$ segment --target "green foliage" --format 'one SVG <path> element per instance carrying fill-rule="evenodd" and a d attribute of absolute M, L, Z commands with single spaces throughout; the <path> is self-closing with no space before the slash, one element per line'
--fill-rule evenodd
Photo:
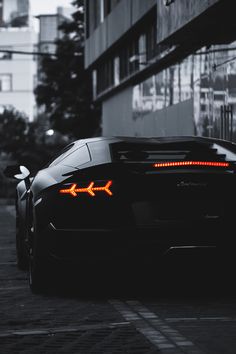
<path fill-rule="evenodd" d="M 91 72 L 84 69 L 84 24 L 83 1 L 77 0 L 72 3 L 75 7 L 75 11 L 73 15 L 73 21 L 69 22 L 64 22 L 60 27 L 64 34 L 62 38 L 57 41 L 57 46 L 56 57 L 44 57 L 41 62 L 42 72 L 42 78 L 40 83 L 35 90 L 36 99 L 39 106 L 44 106 L 47 114 L 51 122 L 51 126 L 55 129 L 74 138 L 82 138 L 97 135 L 99 131 L 100 119 L 100 107 L 95 107 L 92 103 L 92 83 Z"/>

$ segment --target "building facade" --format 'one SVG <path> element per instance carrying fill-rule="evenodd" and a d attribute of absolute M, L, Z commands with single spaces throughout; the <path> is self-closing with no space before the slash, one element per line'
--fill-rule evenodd
<path fill-rule="evenodd" d="M 0 3 L 0 107 L 2 111 L 6 107 L 11 107 L 21 112 L 27 117 L 29 121 L 33 121 L 35 116 L 36 109 L 36 105 L 34 93 L 37 71 L 37 62 L 35 57 L 26 53 L 34 53 L 38 40 L 38 35 L 29 24 L 29 0 L 1 0 Z"/>
<path fill-rule="evenodd" d="M 102 135 L 160 136 L 171 135 L 198 135 L 219 137 L 236 141 L 234 117 L 236 106 L 236 47 L 235 22 L 233 16 L 234 0 L 106 0 L 86 0 L 86 9 L 85 67 L 93 73 L 94 103 L 102 103 Z"/>
<path fill-rule="evenodd" d="M 72 14 L 74 11 L 74 7 L 58 7 L 56 14 L 44 14 L 37 16 L 39 23 L 39 31 L 38 52 L 48 54 L 52 54 L 52 55 L 56 53 L 57 45 L 57 40 L 62 38 L 64 34 L 60 27 L 63 22 L 72 20 Z M 50 128 L 50 123 L 46 111 L 45 107 L 43 105 L 38 108 L 38 116 L 40 120 L 43 127 Z M 42 56 L 38 56 L 37 65 L 37 83 L 39 84 L 42 82 L 44 73 L 41 67 Z"/>
<path fill-rule="evenodd" d="M 29 25 L 29 0 L 1 0 L 0 3 L 0 26 L 9 27 L 25 27 Z"/>
<path fill-rule="evenodd" d="M 47 53 L 55 53 L 56 49 L 55 41 L 62 36 L 62 32 L 57 28 L 61 23 L 67 19 L 69 20 L 74 8 L 66 8 L 58 7 L 56 14 L 39 16 L 39 32 L 35 29 L 29 15 L 30 13 L 29 0 L 0 0 L 0 109 L 7 107 L 12 107 L 21 112 L 27 117 L 29 121 L 33 121 L 39 113 L 35 97 L 34 90 L 40 79 L 40 56 L 31 54 L 34 52 Z"/>
<path fill-rule="evenodd" d="M 63 35 L 63 33 L 59 27 L 64 21 L 71 21 L 72 17 L 71 16 L 74 10 L 71 6 L 71 8 L 57 7 L 57 13 L 53 14 L 43 14 L 38 16 L 39 22 L 39 41 L 38 46 L 39 52 L 48 53 L 55 53 L 56 49 L 56 40 L 60 39 Z"/>

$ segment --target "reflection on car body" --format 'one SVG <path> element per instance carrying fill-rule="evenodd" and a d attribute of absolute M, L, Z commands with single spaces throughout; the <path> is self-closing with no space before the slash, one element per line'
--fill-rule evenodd
<path fill-rule="evenodd" d="M 219 139 L 190 136 L 180 137 L 98 137 L 79 140 L 67 146 L 32 177 L 23 166 L 17 169 L 8 167 L 5 175 L 22 179 L 16 186 L 16 202 L 17 228 L 16 243 L 18 266 L 23 269 L 29 269 L 29 284 L 33 292 L 42 291 L 49 283 L 52 270 L 57 271 L 55 265 L 71 264 L 75 267 L 86 262 L 95 265 L 105 260 L 118 264 L 125 259 L 132 257 L 139 259 L 157 258 L 175 247 L 230 247 L 232 233 L 227 233 L 234 219 L 234 212 L 230 202 L 234 196 L 235 190 L 236 144 Z"/>

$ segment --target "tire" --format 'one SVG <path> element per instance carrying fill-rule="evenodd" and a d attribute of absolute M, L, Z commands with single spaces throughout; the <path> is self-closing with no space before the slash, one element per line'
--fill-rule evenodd
<path fill-rule="evenodd" d="M 40 245 L 40 233 L 37 233 L 35 226 L 33 226 L 33 231 L 31 237 L 31 245 L 29 251 L 29 275 L 28 279 L 30 288 L 33 294 L 47 293 L 51 288 L 53 276 L 53 267 L 52 262 L 49 261 L 45 254 L 45 250 Z"/>
<path fill-rule="evenodd" d="M 29 270 L 29 285 L 32 292 L 32 293 L 37 294 L 44 293 L 48 290 L 49 282 L 49 277 L 47 271 L 47 267 L 45 262 L 43 262 L 43 258 L 40 258 L 37 254 L 37 253 L 34 247 L 30 249 Z"/>
<path fill-rule="evenodd" d="M 21 224 L 19 216 L 16 211 L 16 260 L 18 269 L 25 271 L 28 270 L 29 266 L 29 260 L 28 253 L 26 248 L 26 244 L 24 242 L 25 235 Z"/>

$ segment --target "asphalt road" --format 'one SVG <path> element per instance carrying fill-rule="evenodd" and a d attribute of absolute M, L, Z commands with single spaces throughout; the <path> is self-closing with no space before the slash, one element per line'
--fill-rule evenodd
<path fill-rule="evenodd" d="M 233 284 L 235 280 L 234 271 L 228 272 L 215 264 L 212 260 L 191 261 L 187 258 L 175 259 L 157 269 L 142 269 L 132 273 L 122 271 L 111 274 L 107 271 L 107 277 L 89 277 L 87 292 L 81 287 L 64 291 L 63 287 L 56 292 L 46 295 L 35 295 L 30 292 L 27 279 L 27 273 L 17 269 L 15 261 L 14 229 L 15 225 L 14 207 L 10 205 L 0 205 L 0 354 L 32 354 L 36 353 L 97 354 L 177 354 L 181 353 L 194 354 L 236 354 L 236 298 Z"/>

